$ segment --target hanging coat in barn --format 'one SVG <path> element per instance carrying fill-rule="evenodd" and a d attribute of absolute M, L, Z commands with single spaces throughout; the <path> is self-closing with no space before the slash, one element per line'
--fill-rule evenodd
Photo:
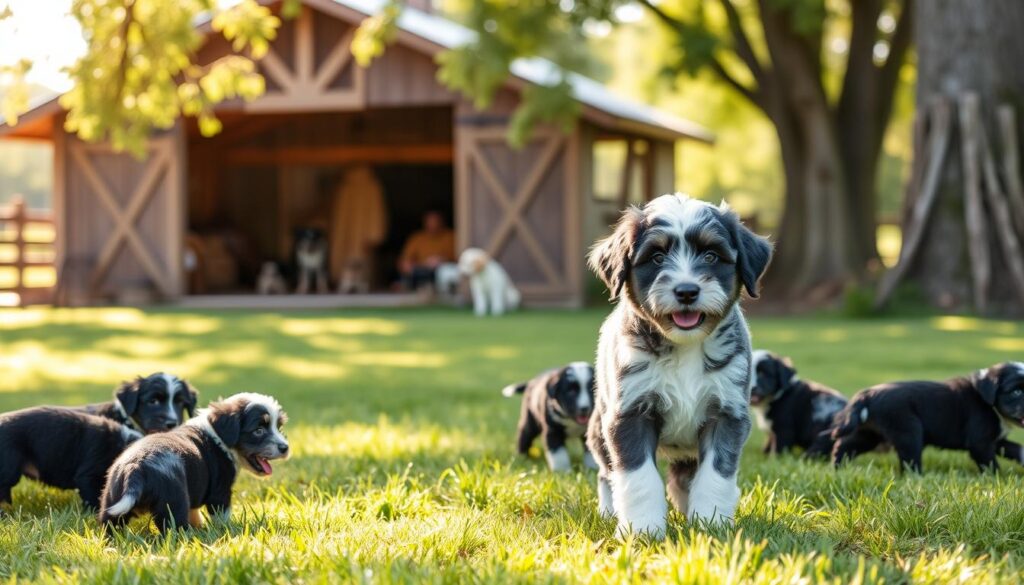
<path fill-rule="evenodd" d="M 346 172 L 335 193 L 330 229 L 330 265 L 332 278 L 338 278 L 346 267 L 356 264 L 367 265 L 372 259 L 373 249 L 385 240 L 388 230 L 388 215 L 382 187 L 371 169 L 366 166 L 354 166 Z"/>

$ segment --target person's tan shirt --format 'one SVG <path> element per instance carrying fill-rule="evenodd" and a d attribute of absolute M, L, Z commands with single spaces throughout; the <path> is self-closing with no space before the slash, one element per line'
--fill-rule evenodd
<path fill-rule="evenodd" d="M 445 261 L 454 261 L 455 253 L 455 247 L 454 234 L 452 230 L 446 229 L 434 234 L 423 231 L 416 232 L 409 238 L 404 247 L 401 256 L 401 262 L 409 262 L 415 266 L 424 265 L 429 258 L 438 257 Z"/>

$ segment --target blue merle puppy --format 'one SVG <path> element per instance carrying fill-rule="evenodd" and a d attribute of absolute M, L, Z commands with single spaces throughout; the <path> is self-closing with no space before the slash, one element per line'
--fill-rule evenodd
<path fill-rule="evenodd" d="M 594 371 L 592 366 L 585 362 L 574 362 L 562 367 L 547 371 L 526 382 L 506 386 L 502 392 L 507 398 L 519 394 L 523 395 L 521 414 L 518 427 L 518 452 L 525 456 L 538 436 L 542 437 L 545 454 L 549 467 L 553 471 L 568 471 L 571 467 L 570 458 L 565 446 L 568 438 L 584 438 L 594 402 Z M 584 463 L 587 467 L 596 468 L 596 464 L 584 442 Z"/>
<path fill-rule="evenodd" d="M 826 458 L 830 456 L 832 448 L 831 430 L 834 416 L 846 406 L 848 400 L 837 391 L 815 382 L 802 380 L 790 359 L 765 350 L 754 350 L 753 355 L 753 370 L 750 403 L 759 427 L 768 434 L 769 438 L 764 448 L 766 454 L 784 453 L 796 447 L 802 448 L 807 458 Z"/>
<path fill-rule="evenodd" d="M 667 509 L 665 487 L 655 461 L 656 454 L 669 462 L 668 498 L 686 517 L 731 522 L 740 495 L 736 479 L 740 454 L 752 428 L 748 409 L 751 349 L 748 329 L 738 303 L 743 290 L 756 297 L 757 284 L 771 257 L 771 244 L 748 230 L 725 204 L 718 207 L 678 193 L 658 197 L 641 208 L 627 208 L 611 236 L 597 243 L 589 255 L 590 266 L 605 283 L 618 304 L 601 327 L 596 368 L 597 386 L 595 412 L 588 429 L 588 444 L 599 465 L 598 488 L 600 513 L 617 516 L 619 533 L 644 532 L 659 538 L 665 534 Z"/>

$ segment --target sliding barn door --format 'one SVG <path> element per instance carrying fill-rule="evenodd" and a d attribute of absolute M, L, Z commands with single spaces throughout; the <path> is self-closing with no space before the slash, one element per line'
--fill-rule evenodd
<path fill-rule="evenodd" d="M 578 196 L 575 138 L 557 131 L 537 131 L 529 143 L 518 149 L 507 144 L 505 127 L 459 126 L 456 131 L 457 213 L 460 246 L 482 248 L 501 263 L 528 300 L 564 304 L 577 304 L 579 300 L 579 275 L 582 259 L 578 246 Z"/>
<path fill-rule="evenodd" d="M 128 290 L 148 290 L 164 298 L 174 298 L 182 294 L 182 269 L 185 196 L 183 182 L 182 129 L 176 128 L 150 140 L 145 157 L 140 159 L 126 153 L 115 152 L 107 145 L 86 143 L 66 134 L 58 147 L 58 158 L 64 167 L 60 210 L 64 240 L 61 247 L 61 288 L 75 298 L 93 301 L 116 300 L 118 293 Z"/>

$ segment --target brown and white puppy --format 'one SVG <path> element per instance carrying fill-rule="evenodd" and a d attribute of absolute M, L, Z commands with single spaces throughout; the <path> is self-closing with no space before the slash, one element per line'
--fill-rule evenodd
<path fill-rule="evenodd" d="M 832 436 L 836 441 L 833 451 L 833 461 L 836 466 L 882 444 L 892 445 L 903 467 L 920 473 L 922 452 L 927 445 L 948 449 L 966 450 L 981 471 L 998 469 L 996 454 L 1024 464 L 1024 450 L 1021 445 L 1006 438 L 1011 426 L 1024 427 L 1024 362 L 1006 362 L 983 369 L 971 375 L 954 378 L 943 382 L 913 381 L 882 384 L 862 391 L 856 395 L 842 412 L 838 414 Z"/>
<path fill-rule="evenodd" d="M 200 508 L 205 506 L 210 515 L 226 518 L 230 512 L 233 485 L 240 467 L 258 476 L 265 477 L 272 474 L 271 460 L 285 458 L 290 455 L 289 444 L 280 431 L 288 418 L 276 400 L 262 394 L 242 393 L 212 404 L 183 426 L 168 432 L 148 436 L 134 444 L 113 463 L 101 499 L 100 522 L 105 525 L 125 523 L 133 514 L 150 512 L 161 531 L 188 525 L 198 527 L 201 523 Z"/>
<path fill-rule="evenodd" d="M 171 374 L 159 372 L 145 377 L 137 377 L 133 380 L 123 382 L 114 392 L 114 397 L 112 401 L 77 407 L 79 411 L 110 419 L 147 434 L 169 430 L 177 427 L 194 414 L 199 394 L 194 387 L 186 381 Z"/>
<path fill-rule="evenodd" d="M 74 409 L 54 407 L 34 407 L 0 415 L 0 504 L 11 504 L 11 489 L 25 476 L 51 486 L 64 489 L 77 489 L 85 505 L 93 509 L 97 508 L 108 468 L 130 443 L 142 438 L 141 433 L 109 419 L 84 413 Z"/>
<path fill-rule="evenodd" d="M 742 290 L 755 297 L 758 281 L 772 256 L 770 243 L 749 231 L 726 205 L 716 206 L 677 193 L 657 197 L 642 208 L 627 208 L 611 236 L 597 243 L 589 257 L 590 266 L 605 283 L 617 305 L 601 327 L 596 367 L 596 407 L 588 428 L 588 444 L 599 465 L 598 490 L 600 513 L 617 517 L 619 534 L 634 531 L 662 537 L 666 527 L 666 488 L 655 460 L 656 454 L 669 462 L 668 498 L 688 518 L 732 522 L 740 492 L 736 481 L 740 454 L 752 428 L 748 410 L 751 349 L 749 332 L 739 304 Z"/>

